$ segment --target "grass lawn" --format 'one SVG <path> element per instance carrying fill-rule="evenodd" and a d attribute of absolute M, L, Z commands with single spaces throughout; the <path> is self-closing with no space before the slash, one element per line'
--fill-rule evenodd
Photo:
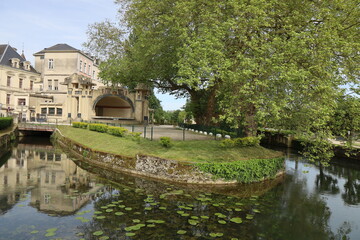
<path fill-rule="evenodd" d="M 140 142 L 135 141 L 128 138 L 117 137 L 104 133 L 99 133 L 85 129 L 75 128 L 68 126 L 57 126 L 63 135 L 72 140 L 95 150 L 131 157 L 133 157 L 137 154 L 141 154 L 155 156 L 162 158 L 181 161 L 198 162 L 210 161 L 215 162 L 224 162 L 241 160 L 273 158 L 282 156 L 282 153 L 267 149 L 260 146 L 255 147 L 229 148 L 226 149 L 219 146 L 220 142 L 215 140 L 179 141 L 173 141 L 173 146 L 170 148 L 165 148 L 160 145 L 159 141 L 151 141 L 147 139 L 141 138 Z"/>

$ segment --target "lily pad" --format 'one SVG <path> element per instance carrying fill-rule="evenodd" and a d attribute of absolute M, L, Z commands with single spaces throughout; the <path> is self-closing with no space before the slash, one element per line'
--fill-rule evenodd
<path fill-rule="evenodd" d="M 126 207 L 125 210 L 127 211 L 131 211 L 133 209 L 130 207 Z"/>
<path fill-rule="evenodd" d="M 187 231 L 183 230 L 179 230 L 178 229 L 177 234 L 182 235 L 187 233 Z"/>
<path fill-rule="evenodd" d="M 218 223 L 222 224 L 226 224 L 227 222 L 223 220 L 219 220 Z"/>
<path fill-rule="evenodd" d="M 188 222 L 189 224 L 194 226 L 198 224 L 199 222 L 199 221 L 191 219 L 189 219 Z"/>
<path fill-rule="evenodd" d="M 99 236 L 103 235 L 103 231 L 97 231 L 92 234 L 95 236 Z"/>
<path fill-rule="evenodd" d="M 236 218 L 231 218 L 230 221 L 236 223 L 242 223 L 242 218 L 238 217 L 234 217 Z"/>
<path fill-rule="evenodd" d="M 35 234 L 39 232 L 38 230 L 35 230 L 29 233 L 34 234 Z"/>
<path fill-rule="evenodd" d="M 115 215 L 120 216 L 125 214 L 122 212 L 115 212 Z"/>
<path fill-rule="evenodd" d="M 223 233 L 210 233 L 210 235 L 209 233 L 210 237 L 222 237 L 223 235 Z"/>
<path fill-rule="evenodd" d="M 45 235 L 45 237 L 51 237 L 55 235 L 57 233 L 53 232 L 47 232 Z"/>
<path fill-rule="evenodd" d="M 127 236 L 132 237 L 130 236 L 135 236 L 137 234 L 129 232 L 125 234 Z"/>

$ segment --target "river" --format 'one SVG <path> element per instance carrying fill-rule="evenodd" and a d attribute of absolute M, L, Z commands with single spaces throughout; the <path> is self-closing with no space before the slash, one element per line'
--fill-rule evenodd
<path fill-rule="evenodd" d="M 226 187 L 217 187 L 191 186 L 163 183 L 109 172 L 95 168 L 74 159 L 55 147 L 46 139 L 24 138 L 14 148 L 4 151 L 0 161 L 0 239 L 120 239 L 272 239 L 276 240 L 287 239 L 360 239 L 360 164 L 342 160 L 333 162 L 329 167 L 321 168 L 307 162 L 299 155 L 289 150 L 286 154 L 286 176 L 264 183 Z"/>

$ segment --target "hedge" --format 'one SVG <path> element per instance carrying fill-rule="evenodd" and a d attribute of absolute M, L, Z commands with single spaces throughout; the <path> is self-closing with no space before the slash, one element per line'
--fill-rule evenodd
<path fill-rule="evenodd" d="M 0 120 L 0 130 L 6 129 L 7 128 L 11 126 L 13 122 L 13 118 L 11 117 L 1 117 Z"/>
<path fill-rule="evenodd" d="M 284 158 L 275 158 L 271 159 L 255 159 L 240 161 L 221 163 L 195 163 L 194 165 L 198 170 L 212 174 L 216 178 L 221 178 L 227 180 L 236 180 L 239 182 L 245 183 L 262 181 L 262 180 L 270 178 L 275 178 L 278 172 L 282 169 L 284 169 Z"/>
<path fill-rule="evenodd" d="M 108 127 L 107 132 L 108 133 L 115 136 L 124 137 L 125 135 L 128 131 L 126 128 L 120 127 Z"/>
<path fill-rule="evenodd" d="M 74 122 L 73 121 L 72 126 L 76 128 L 80 128 L 87 129 L 89 124 L 84 122 Z"/>
<path fill-rule="evenodd" d="M 94 131 L 105 133 L 107 133 L 109 126 L 104 124 L 89 124 L 88 126 L 89 130 Z"/>

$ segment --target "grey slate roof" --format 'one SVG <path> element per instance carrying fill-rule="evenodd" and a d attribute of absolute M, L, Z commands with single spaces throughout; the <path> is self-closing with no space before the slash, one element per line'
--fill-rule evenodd
<path fill-rule="evenodd" d="M 11 58 L 18 58 L 20 61 L 20 69 L 25 70 L 23 65 L 23 62 L 27 60 L 24 58 L 16 51 L 9 45 L 0 45 L 0 65 L 11 67 L 12 67 L 11 62 Z M 37 72 L 30 64 L 30 70 L 26 70 L 32 72 L 37 73 Z"/>
<path fill-rule="evenodd" d="M 44 49 L 34 54 L 34 55 L 38 55 L 43 54 L 46 52 L 50 52 L 67 51 L 81 51 L 73 47 L 68 45 L 69 44 L 57 44 L 53 46 L 48 48 L 44 48 Z"/>

